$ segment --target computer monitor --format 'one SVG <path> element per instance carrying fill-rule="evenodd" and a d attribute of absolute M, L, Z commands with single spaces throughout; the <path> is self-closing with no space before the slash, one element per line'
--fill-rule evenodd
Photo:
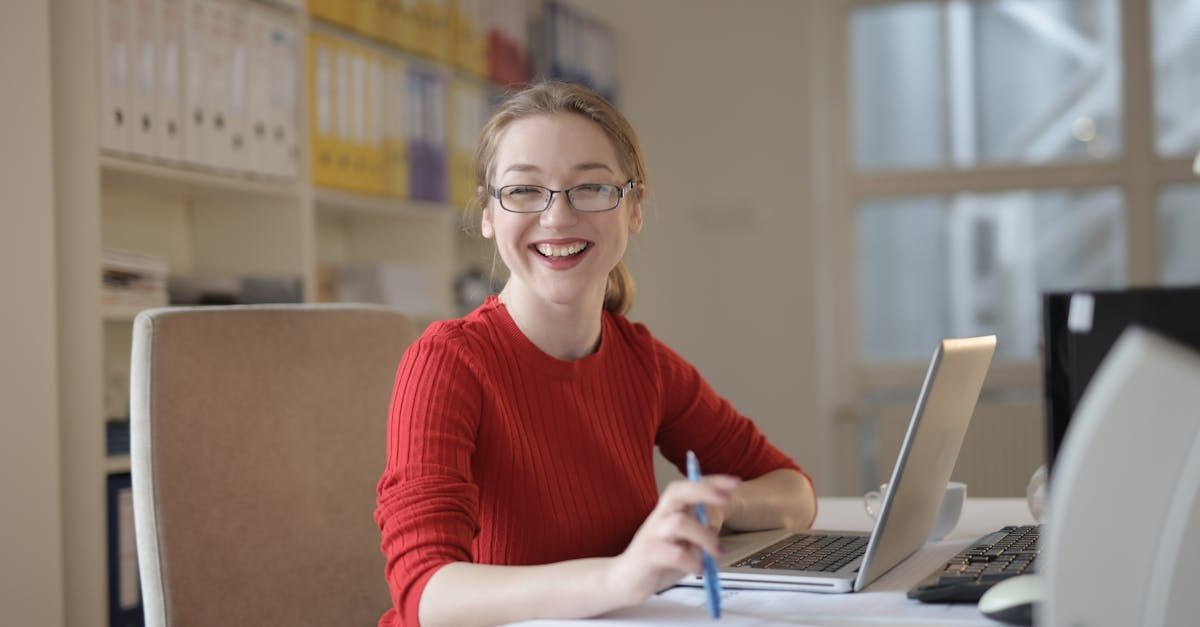
<path fill-rule="evenodd" d="M 1071 417 L 1087 385 L 1110 349 L 1127 326 L 1137 325 L 1151 329 L 1200 351 L 1200 286 L 1064 292 L 1043 293 L 1043 363 L 1047 468 L 1051 470 Z"/>

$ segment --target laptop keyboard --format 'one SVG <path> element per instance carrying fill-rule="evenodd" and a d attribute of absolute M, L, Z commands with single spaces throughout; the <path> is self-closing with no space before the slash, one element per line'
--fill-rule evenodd
<path fill-rule="evenodd" d="M 969 547 L 961 551 L 933 572 L 907 593 L 908 597 L 929 603 L 977 602 L 984 592 L 997 582 L 1014 576 L 1035 572 L 1035 559 L 1038 554 L 1038 539 L 1041 526 L 1035 525 L 1007 526 L 977 540 Z"/>
<path fill-rule="evenodd" d="M 857 535 L 796 534 L 757 552 L 733 564 L 734 567 L 792 570 L 812 572 L 836 572 L 855 559 L 862 556 L 866 548 L 868 537 Z"/>

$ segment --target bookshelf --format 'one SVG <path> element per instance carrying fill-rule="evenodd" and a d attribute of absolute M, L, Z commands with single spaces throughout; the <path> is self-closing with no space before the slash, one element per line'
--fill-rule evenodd
<path fill-rule="evenodd" d="M 466 268 L 489 272 L 492 256 L 487 244 L 464 234 L 461 208 L 475 130 L 461 121 L 486 112 L 486 107 L 459 106 L 463 92 L 486 105 L 504 88 L 492 79 L 528 72 L 531 57 L 525 33 L 542 5 L 541 1 L 501 0 L 414 3 L 422 8 L 506 12 L 522 16 L 473 34 L 476 50 L 502 50 L 503 61 L 457 58 L 434 39 L 407 47 L 349 25 L 335 25 L 309 14 L 315 4 L 369 6 L 370 2 L 348 2 L 287 0 L 169 0 L 188 12 L 197 1 L 233 12 L 245 9 L 248 34 L 258 19 L 273 20 L 296 36 L 290 55 L 295 72 L 293 176 L 265 166 L 249 148 L 237 165 L 189 155 L 184 148 L 172 156 L 138 146 L 114 147 L 112 121 L 100 113 L 112 100 L 103 67 L 109 2 L 50 1 L 50 57 L 52 94 L 54 217 L 61 484 L 64 624 L 100 627 L 109 623 L 106 490 L 110 476 L 130 471 L 129 455 L 106 455 L 106 422 L 127 418 L 129 363 L 133 322 L 140 305 L 106 302 L 100 283 L 108 249 L 164 259 L 172 277 L 288 277 L 299 280 L 306 302 L 329 296 L 326 279 L 345 268 L 387 266 L 406 272 L 424 291 L 413 317 L 421 323 L 457 314 L 454 281 Z M 443 192 L 428 201 L 394 195 L 398 188 L 343 180 L 335 187 L 319 184 L 314 172 L 309 34 L 332 40 L 368 59 L 384 59 L 380 66 L 412 68 L 445 88 L 442 124 Z M 188 68 L 187 26 L 180 37 L 179 67 Z M 117 0 L 130 10 L 168 0 Z M 250 64 L 246 79 L 271 80 Z M 247 112 L 243 128 L 248 138 L 255 125 Z M 192 111 L 184 101 L 178 111 Z"/>
<path fill-rule="evenodd" d="M 102 303 L 100 282 L 102 250 L 117 249 L 164 257 L 172 274 L 203 276 L 264 275 L 298 277 L 306 300 L 315 300 L 322 268 L 358 264 L 408 264 L 420 268 L 428 280 L 430 305 L 415 317 L 428 320 L 454 315 L 453 276 L 457 271 L 460 211 L 449 202 L 410 201 L 346 189 L 328 189 L 314 184 L 308 158 L 307 33 L 318 32 L 413 61 L 455 80 L 484 82 L 440 60 L 416 57 L 411 51 L 394 50 L 347 29 L 320 24 L 297 3 L 216 0 L 225 7 L 250 7 L 284 22 L 298 34 L 294 63 L 298 69 L 296 129 L 300 150 L 297 176 L 281 177 L 190 165 L 102 149 L 101 88 L 97 59 L 101 36 L 96 26 L 103 10 L 101 3 L 52 0 L 50 47 L 55 108 L 53 113 L 56 208 L 55 259 L 57 264 L 63 525 L 65 624 L 101 627 L 109 623 L 106 511 L 106 477 L 130 471 L 129 455 L 105 455 L 105 424 L 128 400 L 112 394 L 127 388 L 132 322 L 140 306 Z"/>

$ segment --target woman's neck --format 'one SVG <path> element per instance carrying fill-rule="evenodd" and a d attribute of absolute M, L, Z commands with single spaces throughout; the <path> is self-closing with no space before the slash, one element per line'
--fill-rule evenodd
<path fill-rule="evenodd" d="M 594 295 L 565 304 L 552 303 L 540 298 L 517 286 L 511 280 L 500 293 L 499 298 L 522 333 L 536 346 L 548 355 L 564 361 L 573 361 L 591 354 L 597 350 L 600 340 L 604 293 L 602 288 Z"/>

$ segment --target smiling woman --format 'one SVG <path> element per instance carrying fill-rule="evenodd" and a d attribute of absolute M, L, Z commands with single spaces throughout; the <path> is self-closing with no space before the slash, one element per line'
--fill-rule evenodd
<path fill-rule="evenodd" d="M 623 116 L 594 92 L 579 86 L 551 83 L 530 87 L 503 104 L 484 129 L 476 155 L 476 197 L 482 236 L 493 240 L 510 276 L 500 293 L 463 318 L 433 324 L 407 351 L 399 368 L 389 418 L 388 461 L 378 486 L 377 511 L 394 607 L 379 624 L 497 624 L 530 618 L 590 616 L 636 603 L 700 567 L 700 549 L 718 553 L 716 533 L 721 527 L 742 530 L 806 526 L 815 516 L 815 495 L 808 476 L 708 385 L 693 366 L 624 315 L 633 302 L 633 283 L 622 261 L 630 235 L 641 232 L 647 176 L 635 133 Z M 689 449 L 713 474 L 696 483 L 675 482 L 659 496 L 652 463 L 655 446 L 682 470 Z M 690 512 L 699 503 L 709 506 L 711 528 L 702 525 Z"/>
<path fill-rule="evenodd" d="M 484 229 L 489 228 L 490 199 L 500 201 L 501 208 L 510 211 L 522 211 L 491 192 L 512 183 L 521 183 L 515 189 L 522 190 L 551 174 L 533 159 L 551 157 L 556 167 L 566 167 L 582 182 L 620 185 L 615 203 L 601 210 L 582 201 L 580 191 L 565 189 L 568 202 L 576 211 L 591 212 L 615 209 L 624 197 L 636 212 L 635 232 L 641 228 L 641 205 L 649 180 L 636 133 L 626 119 L 603 99 L 587 90 L 563 84 L 549 84 L 555 87 L 527 91 L 512 99 L 494 115 L 483 131 L 475 155 L 477 192 L 471 207 L 482 212 Z M 632 277 L 618 255 L 618 261 L 610 272 L 605 288 L 605 309 L 625 314 L 632 305 L 635 288 Z M 557 195 L 543 186 L 541 209 L 534 203 L 523 210 L 548 213 Z M 550 127 L 562 134 L 541 136 L 538 131 L 550 129 L 519 127 L 529 125 Z M 580 161 L 568 163 L 562 161 L 572 147 Z M 545 141 L 544 145 L 528 145 L 530 141 Z M 500 154 L 501 143 L 506 143 L 506 154 Z M 580 142 L 571 136 L 572 132 L 579 132 Z M 510 134 L 516 142 L 503 142 Z M 597 159 L 588 159 L 587 154 L 599 155 Z M 520 174 L 536 177 L 520 179 Z"/>
<path fill-rule="evenodd" d="M 569 316 L 575 318 L 586 312 L 600 312 L 608 289 L 610 272 L 625 272 L 622 260 L 630 234 L 640 231 L 642 224 L 641 183 L 632 172 L 627 172 L 602 127 L 578 114 L 561 113 L 530 116 L 512 122 L 503 129 L 490 167 L 485 167 L 488 188 L 498 190 L 481 212 L 481 231 L 484 237 L 493 239 L 511 275 L 500 297 L 520 322 L 524 313 L 536 318 Z M 562 358 L 581 357 L 591 352 L 599 335 L 600 315 L 588 315 L 592 324 L 580 329 L 581 337 L 565 338 L 576 345 L 549 345 L 550 353 Z M 625 279 L 619 285 L 629 288 L 611 298 L 607 308 L 623 313 L 632 303 L 632 280 Z M 554 326 L 532 325 L 522 329 L 538 345 L 555 341 L 547 336 L 553 334 Z M 626 188 L 636 190 L 623 203 L 621 195 Z"/>

